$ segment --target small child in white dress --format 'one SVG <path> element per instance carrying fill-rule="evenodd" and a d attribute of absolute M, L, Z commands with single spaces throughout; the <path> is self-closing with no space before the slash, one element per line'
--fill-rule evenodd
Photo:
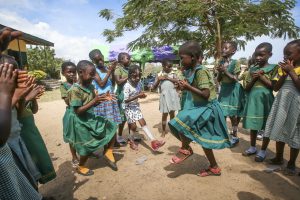
<path fill-rule="evenodd" d="M 137 127 L 136 122 L 137 121 L 138 121 L 146 135 L 147 135 L 151 142 L 151 147 L 153 151 L 156 151 L 166 143 L 163 141 L 158 141 L 154 136 L 149 129 L 146 124 L 146 122 L 142 114 L 138 100 L 140 98 L 146 98 L 146 94 L 142 91 L 142 85 L 140 81 L 141 77 L 141 70 L 139 66 L 135 65 L 129 67 L 128 74 L 128 80 L 127 82 L 124 86 L 124 100 L 122 106 L 125 112 L 125 113 L 129 127 L 131 131 L 136 132 Z M 130 146 L 133 150 L 137 150 L 138 148 L 137 144 L 134 141 L 132 137 L 129 137 L 129 142 Z"/>

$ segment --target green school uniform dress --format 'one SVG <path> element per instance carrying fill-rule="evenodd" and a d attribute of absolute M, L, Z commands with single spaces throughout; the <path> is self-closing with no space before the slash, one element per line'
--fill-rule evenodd
<path fill-rule="evenodd" d="M 35 123 L 33 114 L 30 108 L 31 107 L 29 107 L 25 109 L 25 111 L 21 114 L 23 115 L 19 118 L 19 122 L 22 124 L 21 133 L 21 137 L 25 144 L 32 159 L 35 164 L 41 175 L 41 178 L 38 179 L 39 183 L 44 184 L 52 180 L 56 177 L 56 173 L 55 171 L 50 157 L 46 146 L 42 137 Z"/>
<path fill-rule="evenodd" d="M 117 100 L 118 98 L 118 103 L 121 117 L 122 121 L 126 121 L 126 118 L 124 110 L 122 107 L 123 99 L 124 101 L 124 96 L 123 89 L 126 82 L 125 83 L 121 85 L 117 85 L 116 94 Z M 115 75 L 121 76 L 123 78 L 127 78 L 128 76 L 128 70 L 126 70 L 123 66 L 119 66 L 115 71 Z"/>
<path fill-rule="evenodd" d="M 260 130 L 264 129 L 270 111 L 273 103 L 274 99 L 273 91 L 265 86 L 260 80 L 257 80 L 251 89 L 247 94 L 247 98 L 245 108 L 245 115 L 243 119 L 243 126 L 245 129 L 256 130 Z M 271 79 L 274 69 L 276 65 L 271 64 L 267 66 L 262 68 L 254 66 L 249 69 L 249 72 L 246 77 L 246 83 L 249 84 L 252 80 L 251 74 L 256 71 L 263 70 L 265 78 Z"/>
<path fill-rule="evenodd" d="M 108 120 L 100 116 L 95 116 L 94 111 L 94 107 L 92 107 L 84 113 L 77 115 L 74 110 L 76 107 L 80 107 L 88 103 L 93 100 L 94 96 L 94 89 L 93 84 L 86 88 L 76 83 L 68 90 L 68 96 L 70 104 L 70 109 L 68 129 L 66 131 L 66 138 L 71 145 L 75 148 L 77 153 L 82 156 L 89 155 L 105 145 L 109 143 L 116 133 L 117 127 L 115 123 Z"/>
<path fill-rule="evenodd" d="M 68 131 L 69 117 L 70 113 L 71 109 L 70 111 L 70 106 L 67 105 L 66 108 L 66 110 L 63 117 L 63 138 L 64 142 L 68 143 L 69 139 L 66 138 L 67 134 L 66 134 Z M 71 87 L 73 85 L 66 82 L 62 82 L 64 83 L 61 83 L 60 87 L 61 97 L 63 99 L 68 98 L 67 92 Z"/>
<path fill-rule="evenodd" d="M 242 87 L 240 83 L 236 81 L 232 80 L 228 77 L 226 75 L 222 74 L 221 76 L 222 78 L 220 83 L 221 85 L 220 93 L 218 99 L 223 110 L 224 116 L 229 116 L 229 117 L 233 116 L 237 116 L 242 117 L 244 108 L 243 109 L 244 96 L 244 92 Z M 226 70 L 231 74 L 236 75 L 237 75 L 241 72 L 241 68 L 240 63 L 236 60 L 231 60 Z"/>
<path fill-rule="evenodd" d="M 185 71 L 185 76 L 188 81 L 193 87 L 197 87 L 199 89 L 210 89 L 210 96 L 208 100 L 205 99 L 200 96 L 193 93 L 189 91 L 185 91 L 182 106 L 183 104 L 182 110 L 178 113 L 176 117 L 169 122 L 169 126 L 172 134 L 178 139 L 180 139 L 179 134 L 184 134 L 185 136 L 201 145 L 203 147 L 209 149 L 222 149 L 231 146 L 228 133 L 224 115 L 221 107 L 216 99 L 215 84 L 214 86 L 213 78 L 208 69 L 202 66 L 198 66 L 195 71 L 189 70 Z"/>

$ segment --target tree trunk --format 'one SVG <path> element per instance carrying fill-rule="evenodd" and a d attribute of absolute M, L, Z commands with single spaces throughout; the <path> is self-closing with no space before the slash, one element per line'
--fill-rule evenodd
<path fill-rule="evenodd" d="M 216 18 L 217 31 L 216 40 L 216 51 L 217 49 L 216 53 L 215 58 L 218 59 L 221 57 L 222 45 L 222 41 L 221 30 L 219 21 L 217 17 Z"/>

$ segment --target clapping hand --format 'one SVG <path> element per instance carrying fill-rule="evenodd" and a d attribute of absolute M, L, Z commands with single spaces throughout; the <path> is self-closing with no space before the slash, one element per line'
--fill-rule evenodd
<path fill-rule="evenodd" d="M 14 68 L 13 65 L 6 63 L 4 64 L 0 64 L 0 90 L 2 95 L 5 94 L 7 94 L 12 95 L 14 92 L 17 85 L 16 86 L 17 74 L 17 70 L 12 69 Z"/>
<path fill-rule="evenodd" d="M 37 99 L 38 99 L 43 95 L 45 91 L 45 87 L 41 85 L 34 84 L 33 87 L 33 88 L 25 98 L 25 100 L 26 102 L 31 101 Z"/>
<path fill-rule="evenodd" d="M 181 90 L 186 89 L 184 90 L 189 89 L 190 85 L 187 81 L 188 80 L 180 80 L 178 81 L 179 87 Z"/>
<path fill-rule="evenodd" d="M 290 72 L 294 69 L 294 61 L 288 60 L 284 60 L 284 62 L 280 62 L 279 65 L 282 69 L 282 70 L 288 74 Z"/>

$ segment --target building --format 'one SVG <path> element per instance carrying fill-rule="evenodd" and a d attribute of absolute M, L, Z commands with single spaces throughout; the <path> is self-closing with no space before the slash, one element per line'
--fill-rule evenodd
<path fill-rule="evenodd" d="M 23 32 L 22 36 L 10 42 L 10 43 L 7 49 L 4 53 L 5 53 L 8 55 L 15 57 L 15 58 L 18 63 L 20 67 L 21 68 L 25 68 L 23 67 L 27 65 L 27 58 L 26 49 L 26 45 L 37 45 L 46 47 L 54 47 L 54 43 L 48 41 L 38 37 L 34 36 L 30 34 L 26 33 Z M 7 26 L 0 24 L 0 30 Z M 22 33 L 22 30 L 18 30 L 16 31 L 21 31 Z M 14 30 L 17 30 L 15 29 L 11 28 Z"/>

